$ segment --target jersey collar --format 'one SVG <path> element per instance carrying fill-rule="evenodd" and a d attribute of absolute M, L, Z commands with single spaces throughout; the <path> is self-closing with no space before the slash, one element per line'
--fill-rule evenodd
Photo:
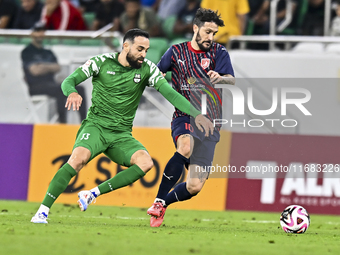
<path fill-rule="evenodd" d="M 200 50 L 196 50 L 192 47 L 191 42 L 192 41 L 188 41 L 187 44 L 189 50 L 195 53 L 207 53 L 204 51 Z"/>

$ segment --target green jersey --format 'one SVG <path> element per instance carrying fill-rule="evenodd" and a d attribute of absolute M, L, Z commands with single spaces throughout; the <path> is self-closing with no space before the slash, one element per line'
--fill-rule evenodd
<path fill-rule="evenodd" d="M 65 80 L 62 85 L 63 92 L 67 96 L 73 92 L 77 92 L 75 86 L 88 78 L 92 77 L 93 90 L 92 91 L 92 104 L 86 118 L 106 128 L 118 131 L 132 130 L 132 125 L 141 96 L 146 86 L 150 86 L 161 92 L 171 103 L 177 107 L 184 108 L 185 111 L 190 113 L 190 104 L 184 97 L 179 99 L 180 94 L 175 91 L 167 82 L 155 64 L 145 58 L 141 68 L 137 69 L 129 67 L 125 67 L 119 63 L 118 58 L 119 53 L 108 53 L 93 57 L 69 76 Z M 193 116 L 197 116 L 199 112 L 192 109 Z"/>

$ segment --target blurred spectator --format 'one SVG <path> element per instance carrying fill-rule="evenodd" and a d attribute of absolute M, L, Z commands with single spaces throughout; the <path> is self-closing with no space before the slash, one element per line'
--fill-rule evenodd
<path fill-rule="evenodd" d="M 340 0 L 338 0 L 336 3 L 336 7 L 335 12 L 336 10 L 336 16 L 333 18 L 331 26 L 331 35 L 334 36 L 340 36 Z"/>
<path fill-rule="evenodd" d="M 311 35 L 322 36 L 324 32 L 324 20 L 325 4 L 324 0 L 308 0 L 308 8 L 302 28 L 302 34 L 305 35 Z"/>
<path fill-rule="evenodd" d="M 141 6 L 140 0 L 125 0 L 125 12 L 122 14 L 120 19 L 122 27 L 122 32 L 125 33 L 130 29 L 134 28 L 138 28 L 147 31 L 151 37 L 160 36 L 161 32 L 160 23 L 156 14 L 152 9 L 146 8 Z"/>
<path fill-rule="evenodd" d="M 191 38 L 193 34 L 193 20 L 197 11 L 200 7 L 200 1 L 198 0 L 186 0 L 186 5 L 178 14 L 176 22 L 174 26 L 174 33 L 178 35 L 182 35 L 182 36 L 187 38 Z"/>
<path fill-rule="evenodd" d="M 58 85 L 54 78 L 55 74 L 60 71 L 60 67 L 55 56 L 51 50 L 44 49 L 43 42 L 45 35 L 45 26 L 41 23 L 37 23 L 33 28 L 31 35 L 32 42 L 27 46 L 24 49 L 21 53 L 21 57 L 23 64 L 23 68 L 25 75 L 25 80 L 29 87 L 29 91 L 30 95 L 48 95 L 51 97 L 56 98 L 59 117 L 59 121 L 62 123 L 66 123 L 66 110 L 65 108 L 66 98 L 63 94 L 59 83 Z M 84 98 L 80 111 L 81 119 L 86 118 L 86 113 L 87 109 L 84 94 L 85 96 L 85 91 L 83 87 L 77 87 L 78 92 Z"/>
<path fill-rule="evenodd" d="M 256 34 L 269 34 L 270 30 L 270 4 L 271 0 L 263 0 L 261 6 L 257 12 L 251 17 L 255 25 L 254 32 Z M 284 19 L 286 15 L 286 1 L 279 1 L 277 7 L 276 25 L 280 24 Z M 296 10 L 297 6 L 297 0 L 292 0 L 292 4 L 293 4 L 292 8 L 293 14 L 293 19 L 289 27 L 293 27 L 295 22 L 295 18 L 294 14 Z"/>
<path fill-rule="evenodd" d="M 100 3 L 100 0 L 79 0 L 79 8 L 82 13 L 91 12 L 96 12 L 98 7 Z"/>
<path fill-rule="evenodd" d="M 114 25 L 113 30 L 116 31 L 120 30 L 120 17 L 124 11 L 124 5 L 118 1 L 114 0 L 100 0 L 100 1 L 96 14 L 96 16 L 91 28 L 93 30 L 97 30 L 112 22 Z"/>
<path fill-rule="evenodd" d="M 144 7 L 152 8 L 155 12 L 157 12 L 160 2 L 160 0 L 141 0 L 141 5 Z"/>
<path fill-rule="evenodd" d="M 170 0 L 172 1 L 166 0 L 160 0 L 160 4 L 159 5 L 157 14 L 159 18 L 163 21 L 169 17 L 175 15 L 177 16 L 178 15 L 180 10 L 181 10 L 185 7 L 186 3 L 186 1 L 180 0 Z"/>
<path fill-rule="evenodd" d="M 0 29 L 11 28 L 13 27 L 13 25 L 17 11 L 18 8 L 15 0 L 0 0 Z"/>
<path fill-rule="evenodd" d="M 260 9 L 262 5 L 265 0 L 248 0 L 250 10 L 248 14 L 249 19 L 250 18 L 253 18 L 258 12 Z"/>
<path fill-rule="evenodd" d="M 210 9 L 216 11 L 218 10 L 226 26 L 220 27 L 218 32 L 215 37 L 215 41 L 221 44 L 225 45 L 228 41 L 230 36 L 237 35 L 243 35 L 245 28 L 247 19 L 247 15 L 249 11 L 249 7 L 248 0 L 231 0 L 227 1 L 221 0 L 202 0 L 201 5 L 202 8 Z"/>
<path fill-rule="evenodd" d="M 46 29 L 57 30 L 85 30 L 87 29 L 83 18 L 79 10 L 67 1 L 65 0 L 46 0 L 42 12 L 42 20 L 46 25 Z"/>
<path fill-rule="evenodd" d="M 21 7 L 20 7 L 18 12 L 14 23 L 13 28 L 18 29 L 31 29 L 34 25 L 34 24 L 40 20 L 43 4 L 38 0 L 21 0 Z"/>

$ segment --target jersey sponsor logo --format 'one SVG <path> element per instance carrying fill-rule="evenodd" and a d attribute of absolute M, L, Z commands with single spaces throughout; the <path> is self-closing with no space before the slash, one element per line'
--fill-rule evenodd
<path fill-rule="evenodd" d="M 90 135 L 90 133 L 84 133 L 81 139 L 79 140 L 88 140 Z"/>
<path fill-rule="evenodd" d="M 188 90 L 189 92 L 190 88 L 189 85 L 185 84 L 182 84 L 181 86 L 181 90 Z"/>
<path fill-rule="evenodd" d="M 177 62 L 180 63 L 185 64 L 183 63 L 187 60 L 184 60 L 178 59 Z"/>
<path fill-rule="evenodd" d="M 107 71 L 107 74 L 115 75 L 115 72 L 113 71 Z"/>
<path fill-rule="evenodd" d="M 206 58 L 203 58 L 201 61 L 201 65 L 203 69 L 205 69 L 209 67 L 210 63 L 210 59 Z"/>
<path fill-rule="evenodd" d="M 139 83 L 141 80 L 141 74 L 135 74 L 135 76 L 133 80 L 135 83 Z"/>

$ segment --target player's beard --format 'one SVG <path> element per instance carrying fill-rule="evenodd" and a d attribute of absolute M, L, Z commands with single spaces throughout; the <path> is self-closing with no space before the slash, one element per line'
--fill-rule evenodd
<path fill-rule="evenodd" d="M 200 50 L 205 51 L 206 51 L 206 52 L 210 50 L 212 46 L 212 41 L 208 40 L 200 42 L 202 39 L 199 33 L 201 31 L 198 31 L 196 36 L 195 40 L 197 44 L 200 49 Z M 206 47 L 202 44 L 206 42 L 210 44 L 208 45 L 210 46 Z"/>
<path fill-rule="evenodd" d="M 137 69 L 141 68 L 142 64 L 143 63 L 139 63 L 138 60 L 140 60 L 144 61 L 144 57 L 143 59 L 142 57 L 138 59 L 133 56 L 130 51 L 129 51 L 126 57 L 126 59 L 131 67 L 135 69 Z"/>

